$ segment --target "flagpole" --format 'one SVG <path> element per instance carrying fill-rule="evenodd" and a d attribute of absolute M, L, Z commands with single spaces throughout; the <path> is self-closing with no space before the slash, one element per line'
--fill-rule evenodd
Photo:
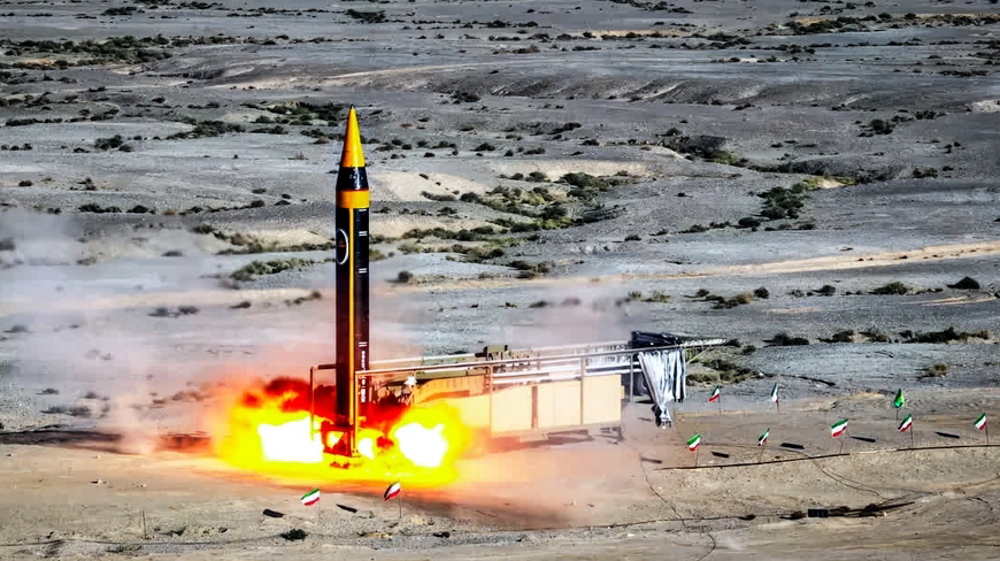
<path fill-rule="evenodd" d="M 700 451 L 700 444 L 695 450 L 696 454 L 695 459 L 695 467 L 698 467 L 698 458 Z"/>
<path fill-rule="evenodd" d="M 914 438 L 914 430 L 912 427 L 912 423 L 910 427 L 908 430 L 910 432 L 911 438 L 911 449 L 915 449 Z"/>
<path fill-rule="evenodd" d="M 761 446 L 761 450 L 758 462 L 758 464 L 762 463 L 763 453 L 764 455 L 764 450 L 766 446 L 766 439 L 765 441 Z"/>
<path fill-rule="evenodd" d="M 841 435 L 840 434 L 841 440 L 840 449 L 838 455 L 842 455 L 843 453 L 844 440 L 847 438 L 847 430 L 845 427 L 845 429 Z"/>
<path fill-rule="evenodd" d="M 143 534 L 143 539 L 148 541 L 149 537 L 147 530 L 147 526 L 144 507 L 141 511 L 142 524 Z M 143 489 L 143 494 L 142 492 L 144 506 L 148 506 L 148 503 L 146 503 L 147 497 L 146 491 L 146 487 L 144 484 Z M 72 463 L 69 468 L 72 469 Z"/>
<path fill-rule="evenodd" d="M 397 501 L 399 506 L 399 518 L 401 521 L 402 517 L 402 496 L 401 491 L 400 493 L 397 497 Z"/>
<path fill-rule="evenodd" d="M 988 421 L 985 425 L 984 423 L 984 428 L 986 439 L 986 445 L 989 446 L 989 440 L 988 425 Z"/>

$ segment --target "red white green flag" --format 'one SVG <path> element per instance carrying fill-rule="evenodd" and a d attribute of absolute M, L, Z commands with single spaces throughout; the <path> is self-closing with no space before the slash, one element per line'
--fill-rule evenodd
<path fill-rule="evenodd" d="M 976 420 L 974 423 L 974 425 L 977 429 L 981 431 L 985 429 L 986 425 L 986 415 L 984 411 Z"/>
<path fill-rule="evenodd" d="M 721 386 L 716 386 L 713 390 L 711 395 L 709 396 L 708 401 L 711 402 L 719 400 L 721 396 Z"/>
<path fill-rule="evenodd" d="M 302 496 L 301 501 L 304 506 L 311 506 L 319 502 L 320 498 L 320 490 L 317 488 Z"/>
<path fill-rule="evenodd" d="M 401 486 L 398 481 L 393 483 L 388 487 L 384 493 L 384 500 L 387 501 L 392 499 L 398 496 L 401 492 Z"/>
<path fill-rule="evenodd" d="M 841 436 L 847 429 L 848 423 L 848 419 L 843 419 L 831 425 L 831 437 L 835 438 Z"/>
<path fill-rule="evenodd" d="M 902 421 L 898 427 L 898 432 L 904 432 L 912 428 L 912 414 L 908 414 Z"/>
<path fill-rule="evenodd" d="M 763 446 L 766 442 L 769 436 L 769 429 L 770 431 L 769 427 L 763 434 L 761 434 L 758 440 L 758 446 Z"/>
<path fill-rule="evenodd" d="M 699 433 L 697 433 L 687 441 L 687 445 L 690 451 L 695 451 L 699 447 L 701 438 Z"/>
<path fill-rule="evenodd" d="M 776 404 L 778 404 L 779 399 L 778 398 L 778 388 L 777 383 L 774 383 L 770 395 L 770 400 Z"/>

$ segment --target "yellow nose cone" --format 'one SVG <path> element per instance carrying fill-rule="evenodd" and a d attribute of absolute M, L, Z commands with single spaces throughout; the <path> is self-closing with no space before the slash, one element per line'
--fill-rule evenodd
<path fill-rule="evenodd" d="M 349 111 L 341 162 L 341 167 L 354 168 L 360 168 L 365 166 L 360 137 L 359 127 L 355 110 L 352 105 Z"/>

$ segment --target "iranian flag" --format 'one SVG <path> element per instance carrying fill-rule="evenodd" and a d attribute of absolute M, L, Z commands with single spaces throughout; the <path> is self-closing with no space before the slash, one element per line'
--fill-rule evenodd
<path fill-rule="evenodd" d="M 905 404 L 905 399 L 903 393 L 901 389 L 899 389 L 894 400 L 893 404 L 895 408 L 902 408 Z"/>
<path fill-rule="evenodd" d="M 699 447 L 701 438 L 699 433 L 697 433 L 687 441 L 687 445 L 690 451 L 695 451 Z"/>
<path fill-rule="evenodd" d="M 311 506 L 319 502 L 320 498 L 320 490 L 317 488 L 302 496 L 301 501 L 303 505 L 307 506 Z"/>
<path fill-rule="evenodd" d="M 975 421 L 974 424 L 975 428 L 981 431 L 985 429 L 987 421 L 986 420 L 986 415 L 984 411 Z"/>
<path fill-rule="evenodd" d="M 770 395 L 770 400 L 776 404 L 777 404 L 779 400 L 778 397 L 778 392 L 777 383 L 775 383 L 772 388 Z"/>
<path fill-rule="evenodd" d="M 848 423 L 848 419 L 843 419 L 831 425 L 831 437 L 835 438 L 841 436 L 847 429 Z"/>
<path fill-rule="evenodd" d="M 763 446 L 766 442 L 769 436 L 769 429 L 770 431 L 769 427 L 763 434 L 761 434 L 758 440 L 758 446 Z"/>
<path fill-rule="evenodd" d="M 387 501 L 392 499 L 398 496 L 401 492 L 401 486 L 398 481 L 393 483 L 388 487 L 384 493 L 384 500 Z"/>
<path fill-rule="evenodd" d="M 716 386 L 713 390 L 711 395 L 709 396 L 708 401 L 711 402 L 719 400 L 721 396 L 721 386 Z"/>
<path fill-rule="evenodd" d="M 912 414 L 908 414 L 902 421 L 898 427 L 898 432 L 904 432 L 911 429 L 912 425 Z"/>

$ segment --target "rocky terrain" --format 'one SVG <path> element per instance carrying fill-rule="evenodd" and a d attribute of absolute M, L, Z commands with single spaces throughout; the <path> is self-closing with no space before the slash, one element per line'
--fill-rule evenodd
<path fill-rule="evenodd" d="M 825 558 L 991 557 L 989 538 L 965 531 L 970 516 L 992 521 L 993 447 L 908 453 L 928 471 L 918 476 L 902 466 L 885 401 L 901 386 L 915 395 L 914 416 L 963 439 L 927 435 L 926 446 L 980 443 L 969 421 L 995 404 L 998 367 L 1000 73 L 1000 9 L 994 0 L 890 2 L 712 0 L 476 3 L 433 0 L 312 3 L 30 0 L 0 2 L 0 458 L 5 491 L 0 502 L 0 558 L 123 556 L 256 558 L 294 547 L 299 558 L 374 555 L 388 559 L 426 556 L 430 546 L 455 559 L 484 556 L 478 544 L 493 543 L 499 556 L 580 558 L 623 556 Z M 227 380 L 300 374 L 333 356 L 332 192 L 347 107 L 357 107 L 372 193 L 373 358 L 447 354 L 504 344 L 520 347 L 624 340 L 635 329 L 727 338 L 730 344 L 698 356 L 689 368 L 692 397 L 673 431 L 652 431 L 643 405 L 628 406 L 625 443 L 592 442 L 508 452 L 468 463 L 468 473 L 508 473 L 518 462 L 550 467 L 528 485 L 487 477 L 484 507 L 465 483 L 417 497 L 404 538 L 380 522 L 341 525 L 331 504 L 304 541 L 288 542 L 257 518 L 262 507 L 297 498 L 280 480 L 266 486 L 206 459 L 152 452 L 158 434 L 204 430 L 204 413 Z M 690 481 L 670 471 L 650 476 L 648 457 L 670 467 L 691 462 L 682 442 L 709 422 L 717 445 L 748 442 L 771 421 L 767 391 L 777 381 L 790 403 L 784 429 L 812 455 L 831 453 L 825 427 L 848 413 L 880 428 L 874 454 L 767 468 L 728 468 Z M 907 502 L 878 521 L 811 523 L 780 518 L 813 505 Z M 34 445 L 11 436 L 43 428 L 125 434 L 125 443 Z M 153 544 L 136 533 L 135 510 L 187 526 L 211 512 L 191 545 L 165 525 Z M 393 518 L 369 489 L 332 488 L 380 521 Z M 761 479 L 775 484 L 705 504 L 705 488 Z M 814 501 L 808 484 L 821 468 L 848 482 Z M 700 395 L 721 382 L 730 404 L 720 419 Z M 583 457 L 613 468 L 566 476 Z M 233 516 L 249 526 L 217 536 Z M 93 482 L 114 473 L 113 492 Z M 849 487 L 864 474 L 870 491 Z"/>

